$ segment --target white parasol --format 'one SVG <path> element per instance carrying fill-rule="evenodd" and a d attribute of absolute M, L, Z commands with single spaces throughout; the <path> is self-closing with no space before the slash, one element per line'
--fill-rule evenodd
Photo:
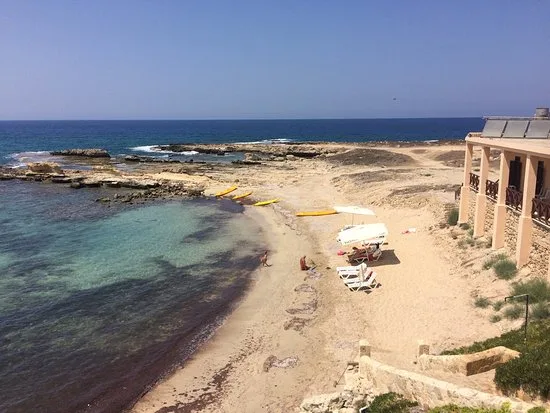
<path fill-rule="evenodd" d="M 358 225 L 339 232 L 337 239 L 342 245 L 347 245 L 360 242 L 364 244 L 383 244 L 387 238 L 388 230 L 384 223 L 378 223 L 374 224 Z"/>
<path fill-rule="evenodd" d="M 335 206 L 334 209 L 335 210 L 339 213 L 348 213 L 352 214 L 352 225 L 353 223 L 353 219 L 354 215 L 368 215 L 373 216 L 376 214 L 370 209 L 358 206 Z"/>

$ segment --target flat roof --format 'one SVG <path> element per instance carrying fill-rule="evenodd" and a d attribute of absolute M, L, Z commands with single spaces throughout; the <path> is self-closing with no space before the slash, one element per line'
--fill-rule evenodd
<path fill-rule="evenodd" d="M 492 148 L 504 150 L 512 152 L 524 153 L 541 157 L 550 158 L 550 140 L 548 139 L 509 138 L 498 138 L 482 137 L 476 133 L 474 137 L 470 135 L 466 137 L 466 142 L 483 146 L 489 146 Z"/>

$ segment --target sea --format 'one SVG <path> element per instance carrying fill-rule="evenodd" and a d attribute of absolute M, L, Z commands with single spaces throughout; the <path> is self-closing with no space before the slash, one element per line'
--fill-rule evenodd
<path fill-rule="evenodd" d="M 0 183 L 0 412 L 72 413 L 77 412 L 121 412 L 129 408 L 145 391 L 188 359 L 215 331 L 248 290 L 266 243 L 262 225 L 246 216 L 242 205 L 227 200 L 207 199 L 157 201 L 136 205 L 114 203 L 107 205 L 96 200 L 123 191 L 115 188 L 92 188 L 76 190 L 65 186 L 12 180 Z M 243 144 L 321 141 L 340 142 L 461 140 L 468 132 L 482 130 L 482 118 L 430 119 L 266 120 L 168 121 L 0 121 L 0 166 L 19 168 L 28 162 L 54 160 L 49 151 L 77 148 L 104 148 L 116 159 L 133 154 L 180 160 L 227 162 L 238 158 L 239 154 L 221 156 L 159 151 L 154 146 L 175 143 L 228 143 Z"/>

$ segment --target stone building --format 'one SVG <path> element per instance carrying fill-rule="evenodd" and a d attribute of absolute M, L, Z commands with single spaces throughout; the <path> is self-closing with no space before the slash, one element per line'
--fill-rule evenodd
<path fill-rule="evenodd" d="M 535 117 L 526 118 L 488 117 L 482 132 L 468 134 L 466 138 L 466 147 L 464 171 L 464 180 L 460 195 L 459 223 L 473 222 L 474 237 L 487 236 L 492 238 L 492 249 L 507 247 L 515 254 L 517 267 L 527 266 L 540 275 L 550 278 L 550 125 L 549 108 L 537 108 Z M 497 180 L 489 180 L 491 150 L 500 150 L 500 167 Z M 478 174 L 474 173 L 472 162 L 474 149 L 481 151 L 481 160 Z"/>

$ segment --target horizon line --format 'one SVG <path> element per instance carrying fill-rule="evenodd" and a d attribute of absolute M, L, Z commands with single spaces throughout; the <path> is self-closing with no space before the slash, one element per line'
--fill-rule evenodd
<path fill-rule="evenodd" d="M 189 121 L 197 122 L 216 121 L 303 121 L 332 120 L 397 120 L 420 119 L 483 119 L 485 116 L 452 116 L 450 117 L 440 116 L 434 117 L 385 117 L 363 118 L 279 118 L 219 118 L 197 119 L 160 118 L 128 119 L 103 119 L 99 118 L 83 119 L 0 119 L 0 122 L 79 122 L 88 121 L 95 122 L 99 121 L 106 122 L 110 121 L 115 122 L 144 121 Z"/>

